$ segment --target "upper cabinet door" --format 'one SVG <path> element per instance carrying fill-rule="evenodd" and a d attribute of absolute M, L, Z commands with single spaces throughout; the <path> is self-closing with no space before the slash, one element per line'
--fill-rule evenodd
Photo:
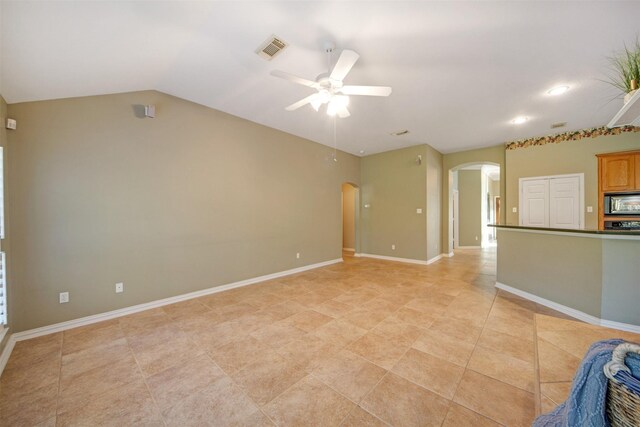
<path fill-rule="evenodd" d="M 601 172 L 600 181 L 602 186 L 601 191 L 606 192 L 634 190 L 636 183 L 636 179 L 634 171 L 636 163 L 634 154 L 624 154 L 622 155 L 616 155 L 600 157 Z"/>
<path fill-rule="evenodd" d="M 640 190 L 640 154 L 635 154 L 635 190 Z"/>

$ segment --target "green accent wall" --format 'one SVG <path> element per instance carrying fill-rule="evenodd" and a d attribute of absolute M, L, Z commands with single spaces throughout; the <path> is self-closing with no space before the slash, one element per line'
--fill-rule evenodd
<path fill-rule="evenodd" d="M 458 175 L 459 209 L 459 235 L 458 242 L 459 246 L 480 246 L 482 242 L 482 208 L 482 174 L 480 170 L 459 170 Z"/>
<path fill-rule="evenodd" d="M 12 327 L 16 332 L 342 257 L 341 183 L 348 182 L 360 185 L 360 158 L 338 151 L 338 162 L 332 160 L 333 149 L 307 140 L 156 91 L 129 93 L 8 105 L 9 114 L 18 121 L 18 130 L 9 134 L 11 195 L 9 204 L 12 234 L 21 237 L 13 242 L 11 258 Z M 143 105 L 156 105 L 156 119 L 143 117 Z M 58 304 L 58 293 L 70 291 L 70 303 Z M 115 282 L 125 282 L 124 294 L 114 293 Z"/>

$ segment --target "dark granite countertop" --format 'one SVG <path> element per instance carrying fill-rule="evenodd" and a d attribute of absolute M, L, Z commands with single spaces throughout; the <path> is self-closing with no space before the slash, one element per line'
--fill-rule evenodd
<path fill-rule="evenodd" d="M 573 229 L 551 228 L 534 227 L 511 225 L 503 225 L 489 224 L 490 227 L 509 229 L 532 230 L 537 231 L 558 232 L 562 232 L 586 234 L 610 235 L 625 236 L 640 236 L 640 230 L 608 230 L 586 229 Z"/>

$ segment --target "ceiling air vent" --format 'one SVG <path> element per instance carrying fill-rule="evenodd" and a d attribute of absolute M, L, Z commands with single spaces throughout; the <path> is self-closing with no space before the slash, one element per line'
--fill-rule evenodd
<path fill-rule="evenodd" d="M 567 122 L 559 122 L 551 124 L 550 128 L 553 129 L 564 127 L 567 125 Z"/>
<path fill-rule="evenodd" d="M 392 136 L 401 136 L 405 135 L 409 133 L 409 130 L 405 130 L 407 129 L 403 130 L 402 130 L 391 133 Z"/>
<path fill-rule="evenodd" d="M 286 42 L 276 36 L 272 36 L 263 43 L 256 51 L 257 54 L 264 59 L 269 61 L 279 54 L 283 50 L 288 46 Z"/>

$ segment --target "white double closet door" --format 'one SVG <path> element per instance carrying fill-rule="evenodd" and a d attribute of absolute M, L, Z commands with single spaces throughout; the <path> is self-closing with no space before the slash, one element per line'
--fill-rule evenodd
<path fill-rule="evenodd" d="M 552 228 L 578 229 L 582 228 L 583 221 L 582 208 L 584 195 L 583 184 L 583 175 L 571 175 L 569 176 L 526 178 L 520 180 L 520 225 L 524 226 Z"/>

